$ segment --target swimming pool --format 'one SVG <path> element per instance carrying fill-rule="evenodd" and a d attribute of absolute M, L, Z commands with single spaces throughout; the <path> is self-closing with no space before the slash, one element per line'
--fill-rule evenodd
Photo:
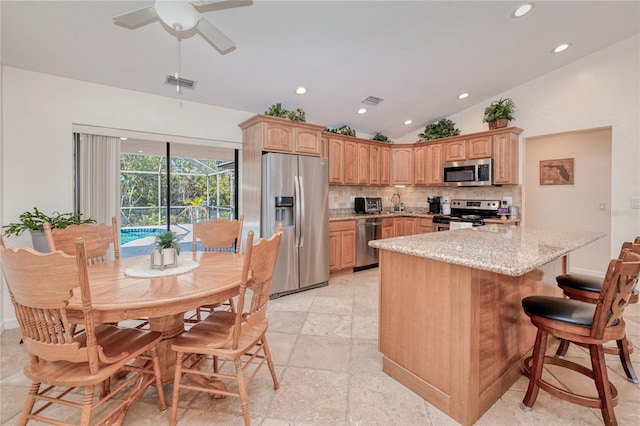
<path fill-rule="evenodd" d="M 123 245 L 129 242 L 146 237 L 155 236 L 160 233 L 167 230 L 164 228 L 157 228 L 140 227 L 136 228 L 121 228 L 120 233 L 120 244 Z"/>

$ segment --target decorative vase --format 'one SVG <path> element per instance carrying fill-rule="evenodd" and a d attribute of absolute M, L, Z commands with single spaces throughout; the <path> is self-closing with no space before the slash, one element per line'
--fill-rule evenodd
<path fill-rule="evenodd" d="M 497 119 L 489 122 L 488 124 L 489 126 L 489 130 L 491 130 L 499 128 L 507 127 L 509 122 L 510 121 L 505 118 L 499 118 Z"/>
<path fill-rule="evenodd" d="M 168 267 L 176 267 L 177 265 L 178 256 L 174 248 L 165 248 L 160 252 L 156 249 L 154 249 L 151 255 L 150 265 L 152 269 L 158 269 L 163 270 Z"/>

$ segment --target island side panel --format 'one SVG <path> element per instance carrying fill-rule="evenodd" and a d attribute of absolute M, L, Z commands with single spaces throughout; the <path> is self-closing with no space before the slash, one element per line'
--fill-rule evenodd
<path fill-rule="evenodd" d="M 535 329 L 521 310 L 521 298 L 534 294 L 561 294 L 555 283 L 555 276 L 562 272 L 562 261 L 556 260 L 518 278 L 400 253 L 380 250 L 380 298 L 379 347 L 383 355 L 383 370 L 441 410 L 462 424 L 472 424 L 521 376 L 521 361 L 534 344 Z"/>

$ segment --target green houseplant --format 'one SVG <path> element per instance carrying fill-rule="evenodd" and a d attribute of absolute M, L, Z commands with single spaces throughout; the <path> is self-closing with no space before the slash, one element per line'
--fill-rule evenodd
<path fill-rule="evenodd" d="M 329 133 L 339 134 L 349 136 L 356 137 L 356 131 L 348 126 L 344 125 L 337 128 L 326 128 L 325 127 L 324 132 Z"/>
<path fill-rule="evenodd" d="M 163 271 L 165 267 L 172 266 L 177 266 L 177 262 L 180 251 L 180 245 L 178 241 L 178 235 L 171 231 L 167 231 L 156 235 L 156 250 L 153 251 L 151 258 L 151 267 L 159 268 Z"/>
<path fill-rule="evenodd" d="M 19 221 L 11 223 L 2 227 L 5 236 L 19 236 L 26 231 L 30 231 L 34 249 L 41 252 L 48 252 L 48 246 L 44 237 L 44 223 L 48 222 L 52 229 L 63 229 L 71 225 L 86 224 L 92 224 L 97 222 L 93 219 L 81 219 L 82 214 L 64 213 L 54 212 L 50 215 L 47 215 L 34 206 L 33 211 L 26 211 L 19 215 Z"/>
<path fill-rule="evenodd" d="M 455 123 L 449 119 L 444 118 L 426 126 L 424 132 L 419 134 L 418 135 L 420 141 L 437 139 L 449 137 L 456 136 L 460 134 L 460 130 L 455 127 Z"/>
<path fill-rule="evenodd" d="M 489 106 L 485 108 L 484 113 L 483 122 L 489 123 L 489 130 L 508 126 L 508 121 L 515 120 L 513 114 L 516 108 L 515 104 L 511 98 L 505 98 L 492 102 Z"/>
<path fill-rule="evenodd" d="M 378 141 L 386 142 L 390 142 L 390 139 L 385 135 L 379 132 L 375 132 L 373 138 L 372 136 L 371 140 Z"/>
<path fill-rule="evenodd" d="M 266 110 L 264 114 L 270 116 L 282 118 L 286 118 L 292 121 L 302 122 L 306 122 L 306 114 L 300 107 L 295 110 L 288 110 L 282 107 L 281 103 L 276 103 Z"/>

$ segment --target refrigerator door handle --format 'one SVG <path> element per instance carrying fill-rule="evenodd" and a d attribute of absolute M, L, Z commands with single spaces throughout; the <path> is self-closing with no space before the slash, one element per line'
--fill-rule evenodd
<path fill-rule="evenodd" d="M 299 201 L 298 206 L 300 218 L 300 226 L 298 227 L 299 231 L 299 239 L 298 246 L 303 248 L 304 244 L 304 235 L 302 231 L 304 229 L 306 229 L 305 216 L 304 212 L 306 211 L 305 206 L 305 196 L 304 181 L 302 176 L 298 176 L 299 188 Z"/>
<path fill-rule="evenodd" d="M 300 238 L 302 225 L 301 216 L 301 210 L 300 205 L 301 201 L 300 186 L 299 176 L 294 176 L 294 215 L 295 219 L 294 230 L 294 243 L 295 247 L 300 247 Z"/>

